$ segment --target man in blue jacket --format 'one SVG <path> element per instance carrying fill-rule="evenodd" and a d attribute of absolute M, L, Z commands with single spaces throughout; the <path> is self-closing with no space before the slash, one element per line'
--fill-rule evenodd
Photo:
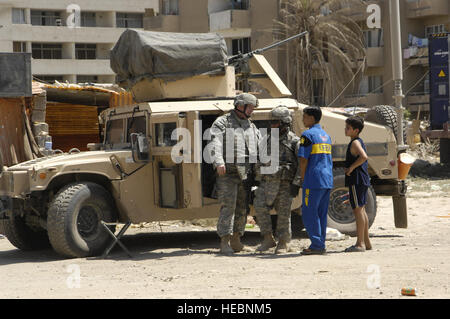
<path fill-rule="evenodd" d="M 303 222 L 311 242 L 310 246 L 301 252 L 302 255 L 322 254 L 326 252 L 325 246 L 325 242 L 327 223 L 327 214 L 331 189 L 333 188 L 333 168 L 331 148 L 331 139 L 328 134 L 324 131 L 319 123 L 323 114 L 319 107 L 308 107 L 303 110 L 303 123 L 308 129 L 301 135 L 299 152 L 301 175 L 303 181 L 302 190 L 303 199 L 302 212 Z"/>

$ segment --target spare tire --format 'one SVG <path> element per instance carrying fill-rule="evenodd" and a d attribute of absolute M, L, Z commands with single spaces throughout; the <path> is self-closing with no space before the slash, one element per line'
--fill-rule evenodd
<path fill-rule="evenodd" d="M 394 108 L 388 105 L 380 105 L 378 106 L 374 106 L 373 108 L 369 109 L 364 118 L 365 121 L 387 126 L 392 130 L 397 140 L 398 124 L 397 114 Z M 404 143 L 406 143 L 406 129 L 403 130 L 403 135 Z M 405 128 L 405 121 L 403 121 L 404 125 L 404 129 Z"/>

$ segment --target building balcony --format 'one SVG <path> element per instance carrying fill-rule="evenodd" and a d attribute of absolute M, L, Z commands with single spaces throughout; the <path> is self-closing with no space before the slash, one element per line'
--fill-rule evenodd
<path fill-rule="evenodd" d="M 178 15 L 161 15 L 157 16 L 150 16 L 144 17 L 144 29 L 153 31 L 172 32 L 180 32 L 179 20 L 180 20 Z"/>
<path fill-rule="evenodd" d="M 119 38 L 125 29 L 121 28 L 97 27 L 87 27 L 71 28 L 64 26 L 43 26 L 21 25 L 15 25 L 11 30 L 11 40 L 16 41 L 43 42 L 54 43 L 56 42 L 61 43 L 73 42 L 82 43 L 115 43 Z"/>
<path fill-rule="evenodd" d="M 345 107 L 351 107 L 355 106 L 366 107 L 372 107 L 378 105 L 384 104 L 384 98 L 382 93 L 372 93 L 370 94 L 355 95 L 351 95 L 345 96 L 342 100 L 342 106 Z"/>
<path fill-rule="evenodd" d="M 246 10 L 227 10 L 225 11 L 216 12 L 210 14 L 209 18 L 210 22 L 210 32 L 217 32 L 235 29 L 251 29 L 250 22 L 250 11 Z"/>
<path fill-rule="evenodd" d="M 87 60 L 65 59 L 32 59 L 32 74 L 49 75 L 69 75 L 73 74 L 92 75 L 112 75 L 115 73 L 110 69 L 110 60 Z"/>
<path fill-rule="evenodd" d="M 428 51 L 428 47 L 418 48 L 411 47 L 403 50 L 404 64 L 408 66 L 417 65 L 424 66 L 428 66 L 429 64 Z"/>
<path fill-rule="evenodd" d="M 445 15 L 449 15 L 449 4 L 448 0 L 417 0 L 413 1 L 407 1 L 406 4 L 407 18 L 420 18 L 434 16 Z"/>
<path fill-rule="evenodd" d="M 429 111 L 430 94 L 428 93 L 421 92 L 417 92 L 415 93 L 411 93 L 407 95 L 406 100 L 406 107 L 409 111 L 413 112 L 417 112 L 420 108 L 421 111 Z"/>

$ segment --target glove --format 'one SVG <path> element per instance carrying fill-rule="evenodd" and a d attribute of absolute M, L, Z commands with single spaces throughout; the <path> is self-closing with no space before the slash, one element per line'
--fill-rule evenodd
<path fill-rule="evenodd" d="M 290 187 L 290 193 L 292 197 L 296 197 L 297 196 L 299 192 L 300 186 L 293 184 L 291 184 Z"/>

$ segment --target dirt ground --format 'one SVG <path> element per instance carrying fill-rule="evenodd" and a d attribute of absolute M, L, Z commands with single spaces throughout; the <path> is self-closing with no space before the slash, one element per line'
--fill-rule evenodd
<path fill-rule="evenodd" d="M 12 246 L 7 239 L 0 239 L 0 298 L 224 298 L 287 298 L 307 299 L 312 298 L 450 298 L 450 178 L 446 176 L 422 178 L 416 174 L 408 179 L 409 191 L 407 202 L 409 219 L 407 229 L 395 229 L 391 197 L 377 197 L 378 213 L 370 232 L 374 250 L 361 253 L 343 253 L 344 249 L 355 242 L 355 237 L 337 241 L 327 241 L 327 256 L 300 256 L 298 251 L 310 245 L 306 233 L 290 242 L 294 251 L 285 255 L 247 253 L 239 253 L 233 256 L 222 256 L 218 254 L 218 240 L 213 223 L 152 223 L 143 228 L 131 227 L 122 240 L 135 257 L 128 258 L 118 246 L 107 259 L 90 258 L 62 259 L 51 250 L 35 252 L 23 252 Z M 247 231 L 243 241 L 252 248 L 256 248 L 260 240 L 259 231 L 257 227 Z M 417 287 L 418 297 L 403 297 L 400 292 L 402 287 Z"/>

